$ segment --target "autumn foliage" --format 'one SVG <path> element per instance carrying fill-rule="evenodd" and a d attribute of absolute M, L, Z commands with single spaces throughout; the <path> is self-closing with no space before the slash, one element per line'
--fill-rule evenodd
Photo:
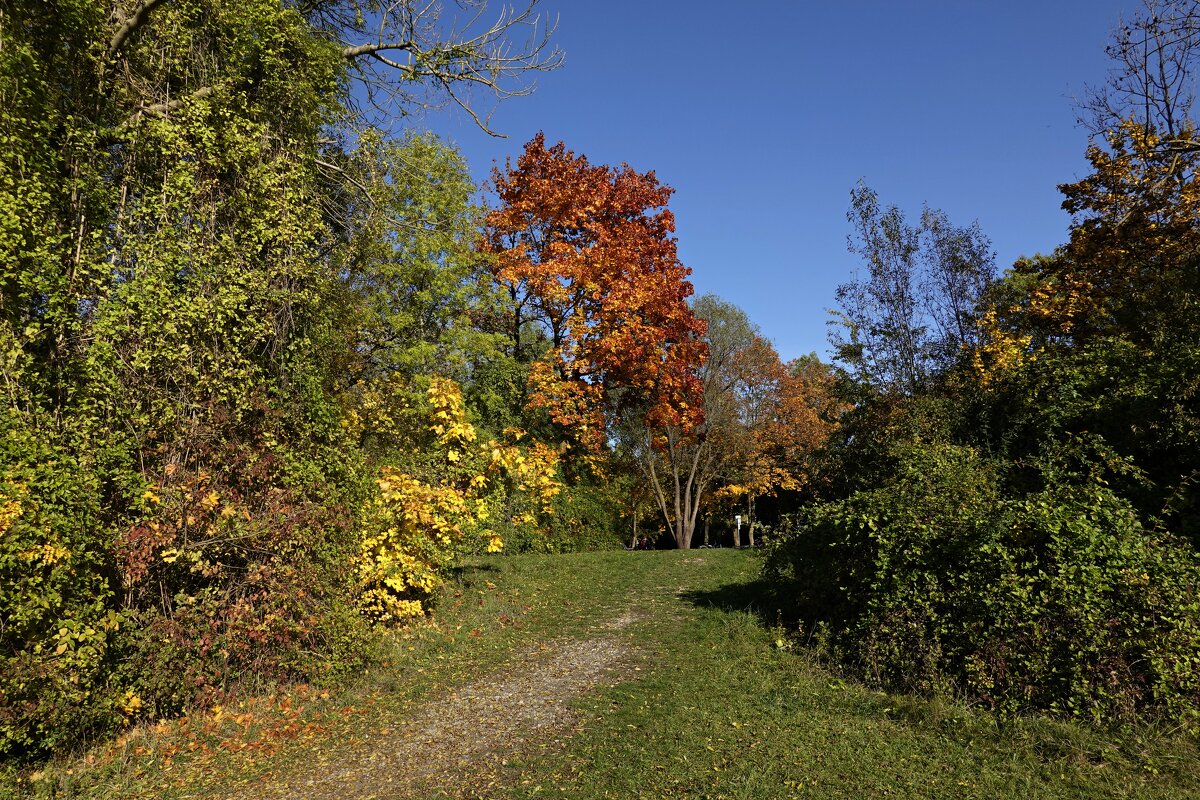
<path fill-rule="evenodd" d="M 1200 219 L 1199 149 L 1162 138 L 1150 126 L 1127 119 L 1088 145 L 1091 174 L 1060 189 L 1072 218 L 1068 241 L 1051 253 L 1022 259 L 984 291 L 972 308 L 978 336 L 963 337 L 957 355 L 903 394 L 862 390 L 831 450 L 829 465 L 836 476 L 832 500 L 801 511 L 798 532 L 777 547 L 768 561 L 771 578 L 798 597 L 797 613 L 825 639 L 837 660 L 871 684 L 928 693 L 952 690 L 1007 715 L 1037 710 L 1103 724 L 1165 719 L 1194 731 L 1200 714 L 1200 615 L 1193 598 L 1200 579 L 1200 506 L 1194 496 L 1200 465 L 1199 239 Z"/>
<path fill-rule="evenodd" d="M 541 133 L 528 143 L 516 163 L 494 171 L 493 180 L 501 206 L 487 216 L 484 249 L 494 255 L 493 270 L 513 300 L 511 335 L 516 356 L 532 360 L 530 405 L 545 410 L 587 447 L 595 450 L 604 440 L 606 410 L 618 413 L 637 407 L 648 425 L 692 427 L 703 418 L 695 369 L 705 358 L 704 327 L 686 303 L 693 290 L 687 278 L 690 271 L 677 259 L 673 216 L 666 206 L 672 190 L 659 183 L 653 172 L 640 173 L 627 166 L 593 165 L 559 143 L 548 148 Z M 528 328 L 535 327 L 547 339 L 545 353 L 535 353 Z"/>
<path fill-rule="evenodd" d="M 396 622 L 424 615 L 429 610 L 428 600 L 441 583 L 446 570 L 466 553 L 504 550 L 503 530 L 524 526 L 534 527 L 540 518 L 552 512 L 551 501 L 561 488 L 557 478 L 558 452 L 538 442 L 516 444 L 525 434 L 509 430 L 511 441 L 499 441 L 483 435 L 468 421 L 460 386 L 446 379 L 433 379 L 428 390 L 430 410 L 429 428 L 436 438 L 433 461 L 422 475 L 414 475 L 392 466 L 382 466 L 377 482 L 377 491 L 368 504 L 357 563 L 360 609 L 379 622 Z"/>

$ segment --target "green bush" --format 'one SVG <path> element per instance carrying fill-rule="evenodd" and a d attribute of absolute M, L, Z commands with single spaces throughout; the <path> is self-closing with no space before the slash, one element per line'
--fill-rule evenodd
<path fill-rule="evenodd" d="M 624 543 L 620 511 L 621 502 L 605 484 L 583 482 L 565 487 L 553 500 L 553 514 L 547 516 L 538 530 L 516 530 L 505 538 L 508 552 L 542 552 L 559 553 L 619 549 Z"/>
<path fill-rule="evenodd" d="M 1044 470 L 1042 487 L 1022 497 L 1004 497 L 998 469 L 969 448 L 946 445 L 909 445 L 895 448 L 896 474 L 887 485 L 809 509 L 792 532 L 775 540 L 768 555 L 766 574 L 794 600 L 797 614 L 822 631 L 831 655 L 845 668 L 875 685 L 928 693 L 956 691 L 1006 714 L 1038 710 L 1102 723 L 1153 717 L 1194 721 L 1200 706 L 1200 565 L 1191 550 L 1169 535 L 1145 529 L 1130 505 L 1097 480 L 1069 472 Z"/>
<path fill-rule="evenodd" d="M 98 485 L 93 476 L 79 467 L 69 455 L 52 446 L 26 418 L 13 411 L 0 411 L 0 587 L 0 747 L 0 754 L 23 754 L 56 747 L 89 730 L 104 729 L 120 719 L 115 692 L 107 678 L 112 640 L 122 621 L 113 608 L 109 565 L 103 557 L 102 533 L 98 528 Z"/>

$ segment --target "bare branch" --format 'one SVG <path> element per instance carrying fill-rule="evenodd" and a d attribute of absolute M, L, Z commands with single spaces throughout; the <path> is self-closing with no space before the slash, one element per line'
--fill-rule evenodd
<path fill-rule="evenodd" d="M 463 100 L 449 83 L 443 81 L 443 85 L 447 94 L 453 101 L 456 105 L 470 115 L 477 126 L 487 134 L 497 138 L 508 138 L 505 134 L 498 133 L 490 127 L 490 123 L 491 115 L 489 114 L 485 119 L 481 119 L 477 113 L 468 103 Z"/>
<path fill-rule="evenodd" d="M 465 111 L 480 128 L 491 135 L 498 135 L 489 125 L 490 114 L 481 113 L 470 95 L 476 90 L 487 94 L 496 102 L 509 98 L 528 95 L 534 90 L 533 74 L 553 70 L 563 63 L 563 53 L 550 41 L 557 24 L 536 13 L 537 0 L 531 0 L 522 11 L 503 6 L 496 20 L 489 24 L 481 20 L 488 4 L 483 0 L 473 0 L 459 4 L 474 11 L 465 22 L 442 20 L 438 3 L 427 0 L 394 0 L 372 19 L 369 33 L 363 24 L 329 31 L 343 43 L 342 56 L 351 61 L 359 79 L 366 85 L 369 102 L 385 116 L 389 111 L 378 99 L 387 100 L 403 109 L 440 107 L 449 102 Z M 356 34 L 367 40 L 354 41 Z"/>
<path fill-rule="evenodd" d="M 1112 42 L 1104 49 L 1113 63 L 1107 82 L 1099 88 L 1088 87 L 1085 99 L 1077 104 L 1079 122 L 1097 136 L 1132 118 L 1148 132 L 1152 131 L 1166 138 L 1174 137 L 1187 130 L 1196 98 L 1196 63 L 1200 55 L 1200 0 L 1144 0 L 1142 10 L 1127 19 L 1121 19 L 1112 32 Z"/>
<path fill-rule="evenodd" d="M 363 55 L 375 55 L 392 50 L 399 50 L 413 52 L 419 52 L 417 45 L 413 42 L 382 42 L 369 43 L 345 47 L 342 52 L 343 57 L 351 60 Z"/>

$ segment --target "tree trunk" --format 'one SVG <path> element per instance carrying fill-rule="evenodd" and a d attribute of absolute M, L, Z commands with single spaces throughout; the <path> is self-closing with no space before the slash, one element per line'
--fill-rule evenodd
<path fill-rule="evenodd" d="M 655 456 L 650 452 L 643 461 L 643 469 L 652 486 L 665 522 L 679 549 L 690 549 L 706 484 L 701 474 L 703 446 L 696 447 L 690 459 L 690 465 L 680 464 L 680 456 L 687 457 L 677 451 L 674 442 L 668 437 L 667 473 L 663 477 L 664 482 L 669 481 L 672 487 L 665 491 L 659 477 Z"/>
<path fill-rule="evenodd" d="M 632 537 L 630 544 L 630 549 L 636 549 L 638 537 L 637 532 L 637 509 L 635 505 L 633 509 Z"/>
<path fill-rule="evenodd" d="M 748 499 L 748 535 L 749 545 L 752 549 L 755 545 L 755 541 L 754 530 L 756 521 L 754 516 L 755 506 L 754 498 Z"/>
<path fill-rule="evenodd" d="M 687 504 L 685 503 L 681 517 L 677 522 L 676 535 L 676 544 L 678 548 L 683 550 L 690 549 L 695 527 L 695 519 L 687 513 Z"/>
<path fill-rule="evenodd" d="M 510 288 L 510 298 L 512 302 L 513 312 L 512 324 L 513 358 L 519 363 L 523 363 L 521 343 L 522 310 L 521 305 L 518 301 L 518 293 L 515 286 Z"/>
<path fill-rule="evenodd" d="M 710 528 L 711 516 L 706 514 L 704 521 L 704 546 L 706 547 L 710 546 Z"/>

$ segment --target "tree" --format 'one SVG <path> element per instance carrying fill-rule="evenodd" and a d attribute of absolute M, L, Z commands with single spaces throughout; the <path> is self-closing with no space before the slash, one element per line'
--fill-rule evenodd
<path fill-rule="evenodd" d="M 483 210 L 471 202 L 475 186 L 459 153 L 430 135 L 409 134 L 395 141 L 369 129 L 360 134 L 357 147 L 338 159 L 341 169 L 354 183 L 330 234 L 330 261 L 344 289 L 342 296 L 349 348 L 338 371 L 345 398 L 375 424 L 359 425 L 374 457 L 401 459 L 412 447 L 413 432 L 422 427 L 429 379 L 436 375 L 462 383 L 482 381 L 484 371 L 503 366 L 503 336 L 488 330 L 484 322 L 501 314 L 504 300 L 475 249 Z"/>
<path fill-rule="evenodd" d="M 633 450 L 658 503 L 661 514 L 678 548 L 687 550 L 691 545 L 699 516 L 715 490 L 724 485 L 736 487 L 723 492 L 725 496 L 754 498 L 791 480 L 776 459 L 768 430 L 782 422 L 779 389 L 787 377 L 776 353 L 741 309 L 712 295 L 704 295 L 693 303 L 695 314 L 707 324 L 708 359 L 698 371 L 702 393 L 696 398 L 703 411 L 703 423 L 689 429 L 677 425 L 657 426 L 645 423 L 624 430 L 624 442 Z"/>
<path fill-rule="evenodd" d="M 1195 0 L 1143 0 L 1143 9 L 1116 24 L 1106 51 L 1113 65 L 1106 83 L 1090 90 L 1078 106 L 1080 121 L 1089 129 L 1093 140 L 1087 155 L 1100 172 L 1101 160 L 1109 161 L 1105 173 L 1121 172 L 1122 191 L 1110 191 L 1109 202 L 1137 204 L 1145 200 L 1162 209 L 1162 199 L 1175 195 L 1184 202 L 1194 202 L 1196 177 L 1196 155 L 1200 150 L 1200 138 L 1194 116 L 1198 60 L 1200 56 L 1200 4 Z M 1068 190 L 1067 204 L 1074 202 Z M 1131 207 L 1124 213 L 1137 214 Z"/>
<path fill-rule="evenodd" d="M 814 479 L 813 456 L 825 443 L 847 406 L 834 398 L 834 373 L 813 354 L 783 364 L 769 342 L 759 336 L 739 358 L 736 395 L 740 425 L 735 450 L 728 462 L 725 484 L 715 493 L 721 498 L 744 501 L 749 545 L 754 546 L 756 529 L 759 523 L 757 504 L 760 498 L 801 491 Z M 735 528 L 735 545 L 740 545 L 740 536 Z"/>
<path fill-rule="evenodd" d="M 965 228 L 953 226 L 943 212 L 925 207 L 918 226 L 909 225 L 898 206 L 881 207 L 877 194 L 861 182 L 851 193 L 851 206 L 847 216 L 854 229 L 848 247 L 864 259 L 867 276 L 839 286 L 836 294 L 843 309 L 837 316 L 841 328 L 830 335 L 839 357 L 861 382 L 893 394 L 911 394 L 922 388 L 932 375 L 954 362 L 975 339 L 974 309 L 990 282 L 995 266 L 990 243 L 976 224 Z"/>
<path fill-rule="evenodd" d="M 988 400 L 1013 457 L 1028 457 L 1039 448 L 1073 437 L 1102 437 L 1105 461 L 1115 472 L 1107 479 L 1145 515 L 1200 543 L 1200 519 L 1192 488 L 1200 470 L 1200 347 L 1200 258 L 1200 186 L 1194 174 L 1200 151 L 1171 153 L 1162 149 L 1160 137 L 1127 120 L 1109 134 L 1106 148 L 1094 143 L 1087 149 L 1093 172 L 1076 183 L 1061 186 L 1065 206 L 1074 216 L 1068 242 L 1050 254 L 1020 261 L 995 287 L 980 320 L 983 337 L 972 358 L 979 381 L 991 390 Z"/>
<path fill-rule="evenodd" d="M 699 385 L 694 370 L 704 360 L 703 326 L 685 300 L 693 293 L 686 268 L 677 258 L 673 216 L 666 206 L 672 189 L 659 183 L 654 174 L 590 163 L 559 144 L 547 148 L 540 133 L 528 143 L 516 164 L 494 172 L 493 180 L 501 205 L 488 215 L 485 249 L 493 258 L 494 275 L 510 295 L 512 353 L 531 364 L 530 406 L 544 409 L 591 452 L 603 446 L 608 422 L 635 408 L 648 425 L 691 427 L 700 419 L 701 409 L 689 401 Z M 531 326 L 546 338 L 547 351 L 535 355 L 529 342 Z"/>
<path fill-rule="evenodd" d="M 1132 120 L 1144 135 L 1153 133 L 1162 137 L 1165 148 L 1175 150 L 1195 149 L 1192 110 L 1196 97 L 1196 60 L 1200 55 L 1200 4 L 1194 0 L 1143 0 L 1143 9 L 1117 23 L 1105 51 L 1112 63 L 1107 82 L 1089 90 L 1079 106 L 1080 120 L 1093 135 L 1102 136 Z"/>
<path fill-rule="evenodd" d="M 410 358 L 414 327 L 405 314 L 431 297 L 400 305 L 395 290 L 412 275 L 377 268 L 369 281 L 353 250 L 376 257 L 388 247 L 363 243 L 403 217 L 416 226 L 430 219 L 393 202 L 406 193 L 395 172 L 375 183 L 346 150 L 372 150 L 351 86 L 365 79 L 376 101 L 386 87 L 398 102 L 469 102 L 468 87 L 520 94 L 529 75 L 559 63 L 542 27 L 523 47 L 510 35 L 534 28 L 534 8 L 464 28 L 438 17 L 438 3 L 323 0 L 295 3 L 272 0 L 140 0 L 128 3 L 67 0 L 58 4 L 0 2 L 0 383 L 6 396 L 0 416 L 0 696 L 0 751 L 29 753 L 70 744 L 84 731 L 103 731 L 137 711 L 167 714 L 248 681 L 313 677 L 356 626 L 342 614 L 363 496 L 370 492 L 363 453 L 346 434 L 343 373 L 363 364 L 359 321 L 384 322 L 405 339 L 371 364 L 381 370 Z M 431 236 L 390 240 L 394 250 L 449 265 Z M 360 211 L 374 202 L 396 214 L 370 232 Z M 455 348 L 446 338 L 429 364 Z"/>
<path fill-rule="evenodd" d="M 750 346 L 738 356 L 737 371 L 740 377 L 735 390 L 739 421 L 739 435 L 736 445 L 737 453 L 731 460 L 725 491 L 737 488 L 736 495 L 744 495 L 746 503 L 747 534 L 750 546 L 755 545 L 756 503 L 759 497 L 777 490 L 795 488 L 795 480 L 774 456 L 779 454 L 772 433 L 781 433 L 776 428 L 780 406 L 780 390 L 786 377 L 786 370 L 770 342 L 757 335 Z M 740 533 L 735 526 L 735 547 L 740 545 Z"/>
<path fill-rule="evenodd" d="M 556 25 L 536 12 L 539 0 L 531 0 L 523 7 L 502 7 L 492 22 L 487 15 L 488 0 L 459 0 L 457 6 L 467 14 L 465 20 L 442 18 L 442 4 L 417 0 L 385 2 L 378 0 L 307 0 L 300 5 L 316 28 L 336 38 L 353 72 L 367 90 L 370 104 L 386 117 L 450 103 L 465 111 L 485 132 L 498 135 L 490 126 L 491 109 L 480 111 L 475 98 L 481 93 L 491 95 L 495 102 L 532 93 L 531 76 L 558 68 L 563 62 L 563 52 L 551 42 Z"/>

